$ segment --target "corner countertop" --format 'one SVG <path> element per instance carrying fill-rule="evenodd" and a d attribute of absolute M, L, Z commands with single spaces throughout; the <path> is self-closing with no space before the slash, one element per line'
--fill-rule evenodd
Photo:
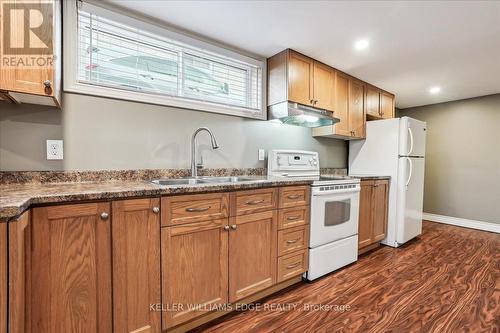
<path fill-rule="evenodd" d="M 76 182 L 60 183 L 41 183 L 7 184 L 0 185 L 0 222 L 5 222 L 16 218 L 33 205 L 37 205 L 92 200 L 105 200 L 136 197 L 215 192 L 251 189 L 267 187 L 294 185 L 310 185 L 312 181 L 304 178 L 290 179 L 263 176 L 254 180 L 235 183 L 217 183 L 186 185 L 157 185 L 145 180 L 129 181 L 116 181 Z"/>

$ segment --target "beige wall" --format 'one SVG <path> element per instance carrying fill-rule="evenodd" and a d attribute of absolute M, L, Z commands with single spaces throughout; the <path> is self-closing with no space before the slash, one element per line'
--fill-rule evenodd
<path fill-rule="evenodd" d="M 400 110 L 399 115 L 413 117 L 427 122 L 428 128 L 425 179 L 424 212 L 496 223 L 500 223 L 500 94 L 490 96 Z"/>
<path fill-rule="evenodd" d="M 82 170 L 156 168 L 188 168 L 190 156 L 190 137 L 197 127 L 206 126 L 213 130 L 221 148 L 215 151 L 210 149 L 207 133 L 201 133 L 197 139 L 207 167 L 265 167 L 264 162 L 258 161 L 258 149 L 293 149 L 314 150 L 320 152 L 320 166 L 345 168 L 347 163 L 347 146 L 345 141 L 330 139 L 316 139 L 311 137 L 310 129 L 262 121 L 201 112 L 73 94 L 63 94 L 63 111 L 45 106 L 0 104 L 0 170 Z M 45 147 L 47 139 L 64 139 L 64 161 L 47 161 Z"/>

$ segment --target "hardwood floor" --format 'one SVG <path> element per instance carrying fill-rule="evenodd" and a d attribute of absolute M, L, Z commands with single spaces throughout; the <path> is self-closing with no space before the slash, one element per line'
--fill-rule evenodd
<path fill-rule="evenodd" d="M 231 314 L 197 329 L 197 332 L 390 332 L 500 332 L 500 235 L 425 221 L 423 236 L 397 249 L 384 246 L 378 250 L 361 256 L 356 263 L 311 283 L 300 283 L 264 300 L 259 304 L 260 308 L 290 304 L 290 309 L 250 311 Z M 339 305 L 348 305 L 349 309 L 343 312 L 337 311 L 307 310 L 306 304 Z"/>

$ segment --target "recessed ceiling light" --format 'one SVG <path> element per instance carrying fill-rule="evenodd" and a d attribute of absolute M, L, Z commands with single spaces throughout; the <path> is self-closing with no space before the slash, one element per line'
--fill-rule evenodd
<path fill-rule="evenodd" d="M 369 46 L 369 41 L 366 39 L 361 39 L 357 41 L 356 41 L 354 45 L 355 49 L 359 51 L 367 49 Z"/>
<path fill-rule="evenodd" d="M 430 88 L 429 91 L 432 94 L 438 94 L 441 90 L 442 89 L 438 86 L 434 86 Z"/>

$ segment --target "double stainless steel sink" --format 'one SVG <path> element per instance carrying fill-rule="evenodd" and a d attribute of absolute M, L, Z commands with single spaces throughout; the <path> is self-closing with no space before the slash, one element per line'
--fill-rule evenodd
<path fill-rule="evenodd" d="M 166 179 L 160 179 L 152 180 L 152 183 L 159 185 L 192 185 L 199 184 L 222 183 L 233 183 L 246 182 L 266 179 L 266 177 L 260 176 L 230 176 L 226 177 L 210 177 L 188 178 Z"/>

